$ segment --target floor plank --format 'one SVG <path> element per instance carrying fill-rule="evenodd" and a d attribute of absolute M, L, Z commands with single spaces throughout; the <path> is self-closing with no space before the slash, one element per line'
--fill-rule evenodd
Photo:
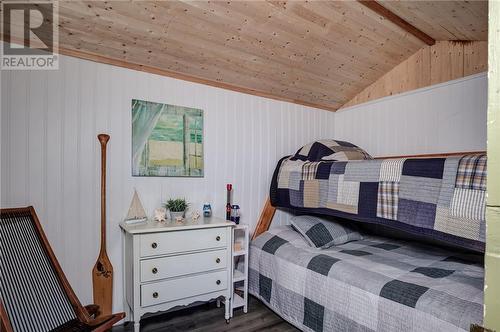
<path fill-rule="evenodd" d="M 217 308 L 214 302 L 194 307 L 158 315 L 146 318 L 141 321 L 141 332 L 157 332 L 164 331 L 179 332 L 183 331 L 202 332 L 223 332 L 227 331 L 250 332 L 270 331 L 271 332 L 295 332 L 300 331 L 293 326 L 282 319 L 254 297 L 249 296 L 249 309 L 247 315 L 240 309 L 236 311 L 229 324 L 226 324 L 224 317 L 224 307 Z M 126 324 L 112 328 L 112 332 L 134 332 L 133 324 Z"/>

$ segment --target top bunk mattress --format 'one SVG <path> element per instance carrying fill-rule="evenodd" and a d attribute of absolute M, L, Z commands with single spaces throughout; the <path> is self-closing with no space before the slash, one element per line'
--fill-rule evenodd
<path fill-rule="evenodd" d="M 308 148 L 309 156 L 300 155 L 300 151 L 295 155 L 281 159 L 274 173 L 271 185 L 270 196 L 272 206 L 291 209 L 298 213 L 329 215 L 361 222 L 380 224 L 399 229 L 403 231 L 424 236 L 476 251 L 484 252 L 485 244 L 486 155 L 476 154 L 457 157 L 419 159 L 415 158 L 376 159 L 336 161 L 310 156 L 313 148 L 321 143 L 316 142 Z"/>
<path fill-rule="evenodd" d="M 289 226 L 279 226 L 264 233 L 251 243 L 249 265 L 249 291 L 288 321 L 304 331 L 416 331 L 468 331 L 471 323 L 482 324 L 483 282 L 484 273 L 482 255 L 454 251 L 434 246 L 376 236 L 367 236 L 362 240 L 352 242 L 322 250 L 310 247 L 301 236 Z"/>

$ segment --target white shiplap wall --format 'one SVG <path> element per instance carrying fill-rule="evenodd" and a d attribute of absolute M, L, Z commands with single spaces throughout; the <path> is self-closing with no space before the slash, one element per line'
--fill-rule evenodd
<path fill-rule="evenodd" d="M 385 156 L 471 151 L 486 150 L 487 83 L 487 73 L 483 73 L 392 96 L 337 111 L 335 115 L 335 137 L 352 142 L 362 147 L 373 156 Z"/>
<path fill-rule="evenodd" d="M 115 269 L 114 308 L 118 312 L 122 308 L 121 245 L 118 224 L 126 214 L 134 187 L 138 189 L 146 209 L 149 214 L 169 197 L 184 196 L 192 203 L 192 208 L 200 210 L 204 201 L 211 202 L 216 216 L 224 217 L 225 183 L 234 183 L 234 201 L 241 205 L 243 222 L 254 226 L 268 192 L 271 176 L 277 161 L 280 157 L 294 152 L 302 145 L 315 139 L 333 137 L 334 113 L 130 70 L 62 56 L 59 71 L 28 71 L 2 72 L 1 121 L 1 207 L 34 205 L 57 256 L 72 285 L 83 303 L 92 303 L 91 270 L 98 253 L 99 241 L 99 201 L 100 153 L 96 135 L 102 132 L 109 133 L 111 137 L 108 147 L 108 251 Z M 131 101 L 135 98 L 204 109 L 205 123 L 205 178 L 131 178 Z M 278 214 L 274 224 L 287 222 L 287 215 Z"/>

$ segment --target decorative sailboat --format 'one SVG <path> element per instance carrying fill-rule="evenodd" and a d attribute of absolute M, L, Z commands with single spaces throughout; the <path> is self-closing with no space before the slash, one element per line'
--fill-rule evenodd
<path fill-rule="evenodd" d="M 143 222 L 147 221 L 147 217 L 143 206 L 140 200 L 138 195 L 137 190 L 134 189 L 134 193 L 130 207 L 128 211 L 128 213 L 124 221 L 128 224 L 133 224 Z"/>

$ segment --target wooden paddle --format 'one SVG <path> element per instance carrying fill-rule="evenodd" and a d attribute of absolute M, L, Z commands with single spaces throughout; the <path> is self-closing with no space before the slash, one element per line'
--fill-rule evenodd
<path fill-rule="evenodd" d="M 99 315 L 103 316 L 111 314 L 112 308 L 113 268 L 106 251 L 106 145 L 110 138 L 110 136 L 105 134 L 100 134 L 97 136 L 101 146 L 101 237 L 100 252 L 92 272 L 93 282 L 93 295 L 94 303 L 100 306 Z"/>

